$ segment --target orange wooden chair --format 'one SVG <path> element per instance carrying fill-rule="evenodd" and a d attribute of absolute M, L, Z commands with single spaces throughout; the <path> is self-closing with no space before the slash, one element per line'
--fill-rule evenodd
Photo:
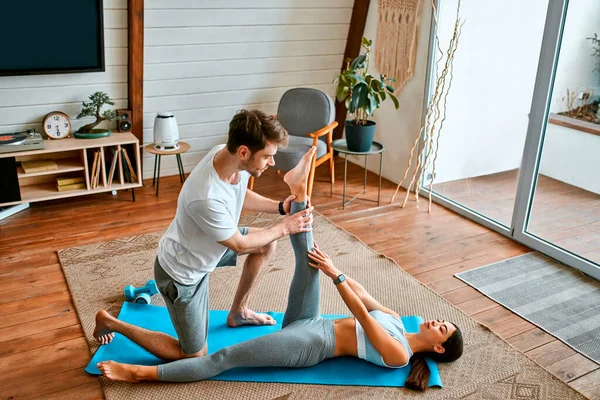
<path fill-rule="evenodd" d="M 332 98 L 320 90 L 309 88 L 293 88 L 283 94 L 278 107 L 277 118 L 289 134 L 289 142 L 286 148 L 279 148 L 274 158 L 275 162 L 275 168 L 279 171 L 288 171 L 295 167 L 311 146 L 316 146 L 317 150 L 311 166 L 307 189 L 308 195 L 311 196 L 314 180 L 315 168 L 329 160 L 330 184 L 330 194 L 331 196 L 334 180 L 334 167 L 333 148 L 331 147 L 333 130 L 338 124 L 335 120 L 335 106 Z M 250 177 L 249 189 L 253 190 L 254 178 Z"/>

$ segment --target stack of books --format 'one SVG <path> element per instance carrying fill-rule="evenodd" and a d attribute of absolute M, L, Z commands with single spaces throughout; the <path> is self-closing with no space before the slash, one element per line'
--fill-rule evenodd
<path fill-rule="evenodd" d="M 97 188 L 99 183 L 100 171 L 102 167 L 101 152 L 100 150 L 96 150 L 94 153 L 94 159 L 92 167 L 91 175 L 90 176 L 90 188 L 93 189 Z"/>
<path fill-rule="evenodd" d="M 107 181 L 108 186 L 111 186 L 113 181 L 114 176 L 119 157 L 119 153 L 114 149 L 116 148 L 109 148 L 109 153 L 112 157 L 111 161 L 107 161 L 107 164 L 110 163 L 110 168 Z"/>
<path fill-rule="evenodd" d="M 122 159 L 125 159 L 126 162 L 123 162 L 123 170 L 125 177 L 125 181 L 128 183 L 136 183 L 138 179 L 127 152 L 124 148 L 121 149 L 122 153 Z"/>
<path fill-rule="evenodd" d="M 32 160 L 30 161 L 22 161 L 21 166 L 25 173 L 30 173 L 48 171 L 57 169 L 57 164 L 52 160 Z"/>
<path fill-rule="evenodd" d="M 85 189 L 85 181 L 83 176 L 77 177 L 56 177 L 57 184 L 57 188 L 59 192 L 72 190 Z"/>

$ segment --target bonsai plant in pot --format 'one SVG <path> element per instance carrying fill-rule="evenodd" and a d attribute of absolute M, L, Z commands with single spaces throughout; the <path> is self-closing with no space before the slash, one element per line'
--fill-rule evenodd
<path fill-rule="evenodd" d="M 379 80 L 368 73 L 371 55 L 372 40 L 362 37 L 361 46 L 366 52 L 360 55 L 353 60 L 348 59 L 346 67 L 334 81 L 337 85 L 336 92 L 336 97 L 339 102 L 344 102 L 348 110 L 354 118 L 345 122 L 345 128 L 347 144 L 350 151 L 363 152 L 368 151 L 372 145 L 375 131 L 376 123 L 368 119 L 385 99 L 391 99 L 397 110 L 400 104 L 394 94 L 394 89 L 388 84 L 396 80 L 381 74 Z"/>
<path fill-rule="evenodd" d="M 79 119 L 90 116 L 97 118 L 94 122 L 82 126 L 78 131 L 74 133 L 75 137 L 80 138 L 96 138 L 110 136 L 111 131 L 107 129 L 96 129 L 95 127 L 103 121 L 107 120 L 111 121 L 115 119 L 116 115 L 115 110 L 106 110 L 102 113 L 102 108 L 105 104 L 114 105 L 114 103 L 106 93 L 98 91 L 89 96 L 89 102 L 82 102 L 82 111 L 75 117 Z"/>

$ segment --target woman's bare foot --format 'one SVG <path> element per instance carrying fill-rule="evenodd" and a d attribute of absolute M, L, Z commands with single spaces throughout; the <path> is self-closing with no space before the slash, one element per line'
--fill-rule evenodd
<path fill-rule="evenodd" d="M 310 171 L 311 162 L 314 155 L 316 151 L 316 147 L 312 146 L 306 154 L 302 158 L 295 168 L 289 171 L 285 174 L 283 179 L 288 185 L 292 191 L 292 193 L 298 195 L 306 190 L 307 182 Z"/>
<path fill-rule="evenodd" d="M 266 314 L 257 313 L 248 309 L 239 312 L 235 312 L 231 311 L 227 318 L 227 325 L 230 327 L 236 327 L 244 325 L 273 325 L 277 323 L 270 315 Z"/>
<path fill-rule="evenodd" d="M 113 340 L 114 336 L 113 330 L 109 327 L 110 323 L 116 318 L 113 317 L 104 310 L 100 310 L 96 315 L 96 325 L 94 330 L 93 335 L 98 341 L 102 345 L 110 343 Z"/>
<path fill-rule="evenodd" d="M 104 361 L 97 364 L 97 368 L 101 371 L 102 375 L 109 379 L 114 381 L 137 382 L 145 380 L 158 380 L 158 367 L 154 366 L 141 366 L 128 364 L 124 364 L 112 361 Z"/>

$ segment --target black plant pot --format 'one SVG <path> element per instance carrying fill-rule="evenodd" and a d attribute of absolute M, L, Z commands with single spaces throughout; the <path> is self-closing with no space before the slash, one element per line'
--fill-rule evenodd
<path fill-rule="evenodd" d="M 374 139 L 376 124 L 374 121 L 367 120 L 366 125 L 354 125 L 354 121 L 345 121 L 345 132 L 348 150 L 355 152 L 366 152 L 370 150 Z"/>

